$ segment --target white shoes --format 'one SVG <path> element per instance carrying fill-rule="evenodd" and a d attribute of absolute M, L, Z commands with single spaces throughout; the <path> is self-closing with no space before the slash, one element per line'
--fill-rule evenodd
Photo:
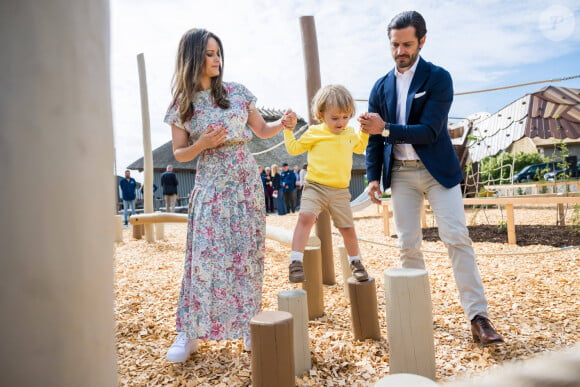
<path fill-rule="evenodd" d="M 178 363 L 186 361 L 192 353 L 196 352 L 198 348 L 198 339 L 188 339 L 186 332 L 180 332 L 172 345 L 167 352 L 166 359 L 170 362 Z"/>
<path fill-rule="evenodd" d="M 251 339 L 249 338 L 244 338 L 243 343 L 244 347 L 244 351 L 249 352 L 251 352 Z"/>

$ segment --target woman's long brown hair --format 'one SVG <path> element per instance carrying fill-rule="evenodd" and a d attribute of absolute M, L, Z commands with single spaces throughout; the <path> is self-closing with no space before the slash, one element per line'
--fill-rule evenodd
<path fill-rule="evenodd" d="M 172 88 L 173 104 L 177 104 L 180 122 L 183 123 L 189 120 L 193 117 L 194 109 L 193 101 L 196 93 L 201 91 L 201 78 L 205 64 L 207 43 L 209 38 L 214 38 L 217 42 L 219 47 L 221 58 L 221 62 L 219 75 L 211 79 L 211 94 L 215 104 L 224 109 L 229 108 L 230 103 L 227 97 L 227 92 L 224 87 L 222 81 L 224 62 L 224 53 L 221 40 L 214 34 L 204 29 L 199 29 L 195 28 L 186 32 L 182 37 L 180 41 L 177 54 L 175 71 L 172 81 Z"/>

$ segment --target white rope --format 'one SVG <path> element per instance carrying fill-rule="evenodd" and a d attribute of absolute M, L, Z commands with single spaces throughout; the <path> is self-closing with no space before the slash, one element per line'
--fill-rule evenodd
<path fill-rule="evenodd" d="M 281 142 L 269 148 L 259 152 L 253 153 L 251 154 L 254 155 L 254 156 L 262 154 L 267 153 L 279 147 L 284 144 L 284 141 L 281 141 Z M 298 134 L 304 131 L 308 128 L 308 126 L 310 125 L 306 124 L 296 131 L 295 134 Z"/>

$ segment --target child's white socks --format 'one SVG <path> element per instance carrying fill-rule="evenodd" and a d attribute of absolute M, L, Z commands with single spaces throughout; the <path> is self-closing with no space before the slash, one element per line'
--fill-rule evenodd
<path fill-rule="evenodd" d="M 291 251 L 290 256 L 290 263 L 294 261 L 298 261 L 303 262 L 303 258 L 304 254 L 303 252 L 293 251 Z"/>

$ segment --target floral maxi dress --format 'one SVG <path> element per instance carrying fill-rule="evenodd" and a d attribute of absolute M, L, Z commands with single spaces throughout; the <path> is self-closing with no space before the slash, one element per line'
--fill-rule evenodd
<path fill-rule="evenodd" d="M 228 131 L 225 143 L 216 148 L 207 149 L 199 155 L 196 170 L 195 185 L 190 195 L 187 241 L 183 276 L 177 309 L 176 326 L 178 332 L 186 332 L 189 338 L 216 340 L 250 338 L 249 321 L 261 308 L 265 239 L 265 221 L 264 196 L 257 165 L 247 146 L 252 137 L 251 129 L 247 125 L 249 109 L 255 107 L 255 97 L 242 85 L 234 83 L 224 83 L 230 103 L 229 109 L 223 109 L 214 104 L 209 91 L 198 92 L 194 105 L 194 114 L 192 120 L 180 124 L 176 105 L 170 106 L 164 121 L 183 128 L 190 133 L 190 139 L 194 141 L 211 126 L 226 126 Z"/>

